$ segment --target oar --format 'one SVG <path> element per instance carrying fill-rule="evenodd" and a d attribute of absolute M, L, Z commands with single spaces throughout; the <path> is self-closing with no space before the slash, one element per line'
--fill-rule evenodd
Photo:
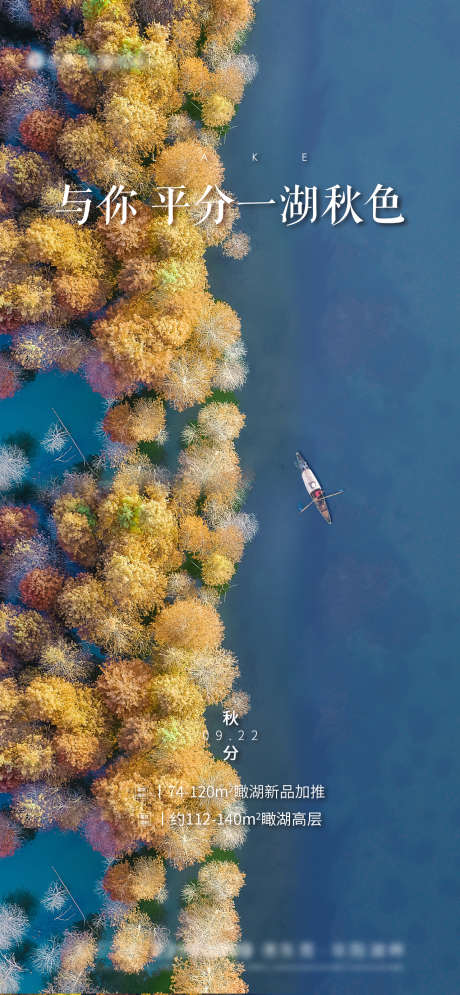
<path fill-rule="evenodd" d="M 323 499 L 325 500 L 330 498 L 341 494 L 344 493 L 343 489 L 340 490 L 327 495 L 322 495 Z M 302 513 L 306 510 L 311 506 L 317 502 L 313 500 L 303 508 L 300 509 L 300 513 Z"/>
<path fill-rule="evenodd" d="M 324 496 L 325 499 L 328 499 L 334 496 L 340 495 L 340 494 L 344 493 L 344 490 L 342 489 L 338 491 Z"/>

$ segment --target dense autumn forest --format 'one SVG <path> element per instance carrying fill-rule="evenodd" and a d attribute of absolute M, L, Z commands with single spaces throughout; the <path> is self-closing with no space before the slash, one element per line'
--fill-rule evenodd
<path fill-rule="evenodd" d="M 115 971 L 134 975 L 153 965 L 168 943 L 168 934 L 151 909 L 167 900 L 167 866 L 197 869 L 183 891 L 176 936 L 181 949 L 169 978 L 171 992 L 246 992 L 242 966 L 234 958 L 241 931 L 234 901 L 245 881 L 233 853 L 244 841 L 237 772 L 209 749 L 205 713 L 210 704 L 247 714 L 250 698 L 238 685 L 238 660 L 223 646 L 224 630 L 218 608 L 257 523 L 242 510 L 247 483 L 234 445 L 245 423 L 235 392 L 245 381 L 246 367 L 239 317 L 228 303 L 212 297 L 204 254 L 211 246 L 238 260 L 249 251 L 249 239 L 238 227 L 238 205 L 225 186 L 220 144 L 257 64 L 240 50 L 255 13 L 251 0 L 76 0 L 30 0 L 24 33 L 0 48 L 1 113 L 4 142 L 0 151 L 0 333 L 0 397 L 11 397 L 44 370 L 79 373 L 107 401 L 98 457 L 55 476 L 49 485 L 24 488 L 30 461 L 19 440 L 0 445 L 0 586 L 0 779 L 12 802 L 0 811 L 0 854 L 7 859 L 35 833 L 53 827 L 80 832 L 106 859 L 102 911 L 97 920 L 64 930 L 58 941 L 40 945 L 34 955 L 46 992 L 102 991 L 97 972 L 102 937 L 110 936 L 108 955 Z M 28 918 L 19 905 L 0 906 L 0 991 L 19 991 L 21 969 L 14 952 L 28 932 Z M 176 468 L 167 470 L 162 458 L 168 430 L 167 408 L 195 410 L 184 430 Z M 42 442 L 51 459 L 74 439 L 58 420 Z M 19 5 L 9 0 L 2 12 L 17 25 Z M 60 884 L 54 885 L 44 900 L 59 909 Z M 198 798 L 193 786 L 205 784 L 210 790 Z"/>

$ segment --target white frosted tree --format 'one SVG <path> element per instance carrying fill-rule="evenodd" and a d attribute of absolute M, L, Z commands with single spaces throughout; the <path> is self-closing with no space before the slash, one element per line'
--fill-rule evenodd
<path fill-rule="evenodd" d="M 28 471 L 30 464 L 22 449 L 15 445 L 3 444 L 0 447 L 0 490 L 8 490 L 9 488 L 22 482 Z"/>
<path fill-rule="evenodd" d="M 29 920 L 20 906 L 12 903 L 5 903 L 0 906 L 0 950 L 6 951 L 20 943 L 29 926 Z"/>
<path fill-rule="evenodd" d="M 36 971 L 44 975 L 49 975 L 53 973 L 59 965 L 60 959 L 60 940 L 56 937 L 52 937 L 47 943 L 37 947 L 33 957 L 33 965 Z"/>
<path fill-rule="evenodd" d="M 13 955 L 6 956 L 2 954 L 0 956 L 0 995 L 16 995 L 20 989 L 20 976 L 22 969 L 16 961 Z"/>

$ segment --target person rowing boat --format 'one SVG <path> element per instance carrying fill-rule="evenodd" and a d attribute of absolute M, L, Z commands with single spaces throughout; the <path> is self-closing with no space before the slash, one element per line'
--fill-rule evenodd
<path fill-rule="evenodd" d="M 318 479 L 302 454 L 298 451 L 296 454 L 296 463 L 301 475 L 304 485 L 311 500 L 306 506 L 299 509 L 302 513 L 314 504 L 327 524 L 332 524 L 332 518 L 327 503 L 327 499 L 343 493 L 343 489 L 326 495 Z"/>

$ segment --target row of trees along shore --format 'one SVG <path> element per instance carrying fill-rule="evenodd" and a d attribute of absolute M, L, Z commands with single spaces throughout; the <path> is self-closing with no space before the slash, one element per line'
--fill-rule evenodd
<path fill-rule="evenodd" d="M 183 890 L 176 935 L 180 950 L 167 977 L 158 973 L 158 985 L 175 993 L 247 992 L 236 954 L 241 929 L 234 902 L 245 880 L 233 854 L 246 838 L 236 770 L 211 752 L 204 713 L 209 706 L 222 706 L 244 717 L 251 703 L 238 684 L 238 661 L 227 647 L 218 606 L 258 525 L 242 508 L 247 485 L 234 444 L 245 423 L 234 392 L 243 386 L 247 371 L 239 315 L 210 291 L 205 252 L 215 246 L 232 259 L 244 258 L 250 239 L 238 228 L 239 212 L 225 184 L 219 149 L 257 64 L 241 50 L 254 16 L 254 0 L 4 0 L 2 14 L 11 36 L 0 49 L 0 108 L 4 141 L 0 153 L 0 398 L 10 398 L 43 370 L 79 374 L 107 401 L 98 454 L 87 463 L 59 414 L 43 442 L 50 457 L 50 485 L 34 486 L 27 447 L 18 437 L 0 444 L 0 787 L 12 800 L 0 810 L 0 855 L 9 857 L 39 831 L 55 828 L 80 832 L 106 860 L 99 915 L 88 918 L 56 870 L 42 903 L 55 920 L 54 932 L 26 952 L 31 911 L 8 899 L 0 907 L 0 993 L 24 990 L 31 967 L 43 974 L 44 992 L 123 991 L 123 975 L 139 975 L 138 985 L 151 987 L 169 939 L 161 909 L 167 899 L 167 864 L 179 870 L 198 866 Z M 196 407 L 183 433 L 176 467 L 165 468 L 168 406 L 179 412 Z M 155 189 L 184 187 L 189 207 L 177 206 L 172 220 Z M 198 201 L 207 189 L 224 193 L 221 222 Z M 124 218 L 122 194 L 103 210 L 99 206 L 111 188 L 129 195 Z M 64 448 L 77 465 L 56 475 Z M 57 929 L 68 905 L 78 918 L 76 924 Z M 65 184 L 71 191 L 63 210 Z"/>

